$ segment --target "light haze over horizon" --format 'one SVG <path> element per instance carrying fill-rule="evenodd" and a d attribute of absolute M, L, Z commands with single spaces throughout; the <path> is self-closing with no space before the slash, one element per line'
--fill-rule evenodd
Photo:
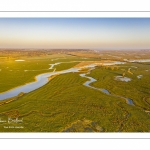
<path fill-rule="evenodd" d="M 0 18 L 0 48 L 19 48 L 23 49 L 23 48 L 52 49 L 113 49 L 150 49 L 150 18 Z"/>

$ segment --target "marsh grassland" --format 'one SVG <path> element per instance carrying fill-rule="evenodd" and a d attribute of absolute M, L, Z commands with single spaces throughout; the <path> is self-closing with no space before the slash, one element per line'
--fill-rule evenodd
<path fill-rule="evenodd" d="M 140 51 L 106 51 L 84 50 L 39 50 L 35 51 L 21 50 L 0 50 L 0 98 L 2 93 L 31 82 L 35 82 L 35 76 L 45 73 L 62 71 L 72 68 L 79 68 L 79 72 L 71 72 L 62 74 L 58 74 L 49 78 L 49 81 L 43 86 L 27 93 L 22 92 L 15 96 L 7 99 L 0 100 L 0 132 L 150 132 L 150 60 L 150 50 Z M 79 76 L 85 72 L 86 76 L 94 78 L 96 81 L 91 83 L 90 86 L 101 89 L 105 89 L 109 91 L 110 95 L 86 86 L 83 84 L 90 79 Z M 133 105 L 128 104 L 124 98 L 132 99 Z M 117 79 L 120 75 L 122 79 L 129 78 L 129 81 Z M 110 64 L 113 62 L 123 62 L 121 63 Z M 96 65 L 93 67 L 87 67 L 92 64 Z M 25 60 L 23 61 L 15 61 L 17 60 Z M 56 64 L 52 67 L 50 66 Z"/>

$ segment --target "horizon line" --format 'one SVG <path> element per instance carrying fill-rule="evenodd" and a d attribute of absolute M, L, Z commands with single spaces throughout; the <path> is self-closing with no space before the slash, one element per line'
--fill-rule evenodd
<path fill-rule="evenodd" d="M 120 50 L 118 51 L 123 50 L 150 50 L 150 48 L 140 49 L 134 49 L 136 48 L 132 49 L 134 48 L 130 49 L 120 49 L 122 48 L 118 49 L 96 49 L 92 48 L 94 49 L 82 48 L 0 48 L 0 50 Z"/>

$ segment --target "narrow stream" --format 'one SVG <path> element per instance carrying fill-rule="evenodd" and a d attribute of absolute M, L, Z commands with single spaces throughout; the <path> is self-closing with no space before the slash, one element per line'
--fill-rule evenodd
<path fill-rule="evenodd" d="M 85 75 L 87 74 L 80 74 L 81 77 L 84 77 L 90 79 L 90 81 L 86 81 L 83 85 L 93 89 L 98 90 L 106 94 L 110 94 L 110 92 L 108 90 L 94 87 L 90 85 L 92 82 L 96 82 L 97 80 L 91 77 L 87 76 Z"/>
<path fill-rule="evenodd" d="M 92 83 L 97 81 L 97 80 L 91 77 L 85 75 L 88 74 L 89 74 L 89 72 L 85 74 L 80 74 L 81 77 L 84 77 L 89 79 L 89 81 L 86 81 L 83 85 L 93 89 L 96 90 L 100 91 L 108 95 L 115 96 L 113 97 L 121 98 L 127 101 L 125 102 L 130 105 L 134 106 L 133 101 L 131 99 L 123 97 L 124 96 L 114 95 L 116 94 L 111 94 L 108 90 L 100 88 L 97 88 L 90 85 Z M 92 70 L 94 69 L 90 69 L 90 71 Z"/>

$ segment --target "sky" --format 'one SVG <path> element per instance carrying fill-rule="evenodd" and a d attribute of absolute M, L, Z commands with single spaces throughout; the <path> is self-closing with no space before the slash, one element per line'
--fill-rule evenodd
<path fill-rule="evenodd" d="M 150 49 L 150 18 L 0 18 L 0 48 L 27 48 L 48 49 L 118 49 Z"/>

